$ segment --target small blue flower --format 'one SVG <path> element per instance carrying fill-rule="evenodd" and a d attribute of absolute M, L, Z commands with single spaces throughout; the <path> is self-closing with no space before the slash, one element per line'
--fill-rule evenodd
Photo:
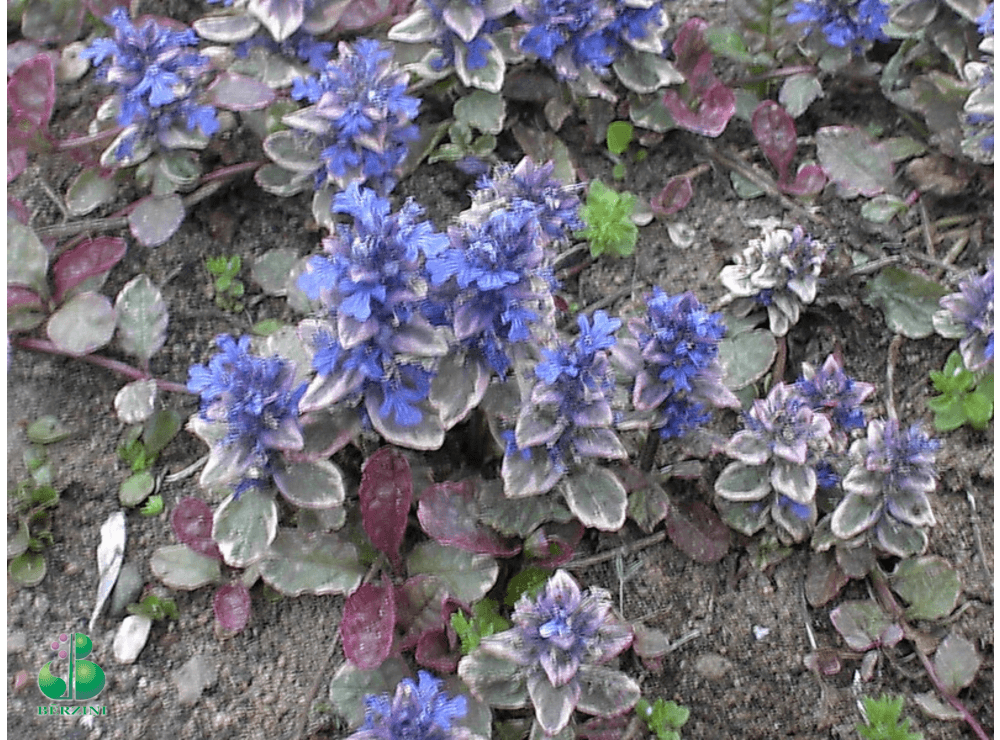
<path fill-rule="evenodd" d="M 223 433 L 212 453 L 207 469 L 222 461 L 231 468 L 225 477 L 230 480 L 240 479 L 252 466 L 267 471 L 272 451 L 301 449 L 303 441 L 299 420 L 298 404 L 306 388 L 306 384 L 295 385 L 295 369 L 292 363 L 277 356 L 266 358 L 249 354 L 250 337 L 245 336 L 236 341 L 230 335 L 220 335 L 215 341 L 221 352 L 213 357 L 207 365 L 193 365 L 189 370 L 188 390 L 201 396 L 200 418 L 212 425 L 220 427 Z"/>
<path fill-rule="evenodd" d="M 156 140 L 167 149 L 166 136 L 171 128 L 180 122 L 187 131 L 199 130 L 204 136 L 210 136 L 219 130 L 214 107 L 196 102 L 202 93 L 211 67 L 210 60 L 197 52 L 198 37 L 193 30 L 175 31 L 148 19 L 139 27 L 135 26 L 124 8 L 118 6 L 104 19 L 114 30 L 114 38 L 99 38 L 80 53 L 80 58 L 91 60 L 99 69 L 97 77 L 115 87 L 115 97 L 118 103 L 117 123 L 122 126 L 131 126 L 135 129 L 120 142 L 116 159 L 131 157 L 136 144 Z"/>
<path fill-rule="evenodd" d="M 990 2 L 983 14 L 976 19 L 979 33 L 985 37 L 994 35 L 994 2 Z"/>
<path fill-rule="evenodd" d="M 803 375 L 796 383 L 798 390 L 814 410 L 829 414 L 831 420 L 842 434 L 854 429 L 865 428 L 865 416 L 859 405 L 875 391 L 872 384 L 857 381 L 847 376 L 835 355 L 829 355 L 819 371 L 807 364 L 803 363 Z"/>
<path fill-rule="evenodd" d="M 985 273 L 979 276 L 973 275 L 960 283 L 958 292 L 943 297 L 940 301 L 942 308 L 934 317 L 935 328 L 943 336 L 960 339 L 959 349 L 966 368 L 974 372 L 988 369 L 994 362 L 994 267 L 991 259 Z"/>
<path fill-rule="evenodd" d="M 599 0 L 523 0 L 515 6 L 515 12 L 525 24 L 525 30 L 519 41 L 519 49 L 537 57 L 555 70 L 560 79 L 577 79 L 584 68 L 598 74 L 605 74 L 615 59 L 616 46 L 613 40 L 604 34 L 604 30 L 615 18 L 615 9 Z"/>
<path fill-rule="evenodd" d="M 819 28 L 830 45 L 841 48 L 849 47 L 860 52 L 863 41 L 888 41 L 888 38 L 881 29 L 888 23 L 888 5 L 880 0 L 852 0 L 845 2 L 838 0 L 801 0 L 796 2 L 793 11 L 786 17 L 789 23 L 800 23 L 809 24 L 806 33 L 810 34 Z"/>
<path fill-rule="evenodd" d="M 452 725 L 454 721 L 465 717 L 467 712 L 467 698 L 461 695 L 450 697 L 443 689 L 443 681 L 424 671 L 419 671 L 417 683 L 408 678 L 400 681 L 394 694 L 370 695 L 365 696 L 365 722 L 361 729 L 349 736 L 348 740 L 450 740 L 454 737 Z"/>
<path fill-rule="evenodd" d="M 719 344 L 726 330 L 720 314 L 711 314 L 690 292 L 671 297 L 657 286 L 648 301 L 647 315 L 644 319 L 629 321 L 629 329 L 634 341 L 620 352 L 620 359 L 626 360 L 635 370 L 636 380 L 633 392 L 633 404 L 638 411 L 654 411 L 654 428 L 659 428 L 662 438 L 682 436 L 708 420 L 706 405 L 738 406 L 738 402 L 721 383 L 722 372 L 717 360 Z"/>
<path fill-rule="evenodd" d="M 312 139 L 320 152 L 321 162 L 317 162 L 316 187 L 331 183 L 344 187 L 351 182 L 366 182 L 381 194 L 389 193 L 396 184 L 397 170 L 407 154 L 409 143 L 417 138 L 418 130 L 412 122 L 419 110 L 420 100 L 406 94 L 407 82 L 406 74 L 391 63 L 392 52 L 373 39 L 359 39 L 352 45 L 341 41 L 338 59 L 329 61 L 316 77 L 296 79 L 291 94 L 297 99 L 304 99 L 313 104 L 290 119 L 290 126 L 307 139 Z"/>

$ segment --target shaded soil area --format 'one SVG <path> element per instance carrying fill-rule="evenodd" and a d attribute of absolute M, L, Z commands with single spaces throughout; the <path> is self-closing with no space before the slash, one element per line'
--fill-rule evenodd
<path fill-rule="evenodd" d="M 89 634 L 109 681 L 100 701 L 108 715 L 84 718 L 37 716 L 41 698 L 33 679 L 49 657 L 49 644 L 59 632 L 86 631 L 98 583 L 95 555 L 101 523 L 119 507 L 116 490 L 128 472 L 116 453 L 123 431 L 112 405 L 123 380 L 86 363 L 13 350 L 8 375 L 8 488 L 24 477 L 25 426 L 43 413 L 55 415 L 73 430 L 71 438 L 48 447 L 63 500 L 54 515 L 54 544 L 47 549 L 48 575 L 36 588 L 8 588 L 7 728 L 12 738 L 98 739 L 165 738 L 337 738 L 347 734 L 337 718 L 324 711 L 326 688 L 343 655 L 331 651 L 343 598 L 323 596 L 271 601 L 255 587 L 251 626 L 234 638 L 219 640 L 214 632 L 210 589 L 174 594 L 181 616 L 177 622 L 158 622 L 136 664 L 116 665 L 110 649 L 120 616 L 103 615 Z M 684 738 L 856 738 L 857 697 L 885 692 L 907 696 L 906 712 L 928 740 L 972 737 L 964 725 L 921 718 L 911 698 L 932 688 L 907 643 L 882 652 L 870 681 L 860 681 L 858 657 L 843 654 L 840 674 L 820 677 L 803 662 L 816 649 L 844 650 L 825 607 L 809 608 L 802 589 L 810 552 L 803 547 L 763 572 L 754 566 L 754 543 L 738 537 L 726 557 L 713 565 L 695 563 L 667 542 L 630 554 L 625 563 L 641 563 L 638 573 L 621 586 L 610 561 L 575 573 L 583 584 L 604 586 L 613 593 L 624 616 L 664 631 L 676 646 L 653 668 L 626 657 L 621 667 L 640 681 L 646 697 L 671 699 L 692 709 Z M 262 318 L 298 320 L 285 303 L 250 289 L 247 311 L 238 315 L 222 312 L 211 300 L 205 257 L 239 252 L 247 263 L 272 248 L 289 247 L 304 255 L 318 250 L 321 235 L 310 215 L 309 195 L 279 201 L 244 180 L 198 205 L 169 243 L 152 250 L 130 243 L 128 257 L 115 268 L 103 292 L 112 296 L 132 276 L 145 272 L 161 289 L 171 309 L 168 342 L 151 363 L 156 376 L 184 382 L 189 365 L 206 361 L 217 333 L 242 334 Z M 893 335 L 880 312 L 862 302 L 865 275 L 852 274 L 849 252 L 895 257 L 904 265 L 930 270 L 918 257 L 928 249 L 919 220 L 875 228 L 860 219 L 860 203 L 838 200 L 828 188 L 813 210 L 821 222 L 802 223 L 812 235 L 835 246 L 818 299 L 788 336 L 785 380 L 794 380 L 803 361 L 817 366 L 835 349 L 842 353 L 848 374 L 877 386 L 870 414 L 885 417 L 887 393 L 892 392 L 901 421 L 928 420 L 929 371 L 940 369 L 956 343 L 941 339 L 906 340 L 890 352 Z M 641 228 L 634 257 L 591 263 L 563 284 L 563 297 L 585 311 L 600 306 L 620 316 L 639 311 L 654 284 L 673 294 L 691 289 L 707 305 L 723 297 L 718 271 L 760 231 L 754 220 L 776 217 L 799 223 L 774 197 L 739 200 L 728 175 L 697 136 L 674 131 L 650 148 L 646 161 L 632 164 L 619 187 L 651 199 L 669 177 L 705 163 L 690 206 L 675 216 L 696 234 L 688 248 L 675 247 L 662 220 Z M 993 634 L 994 458 L 992 424 L 985 434 L 962 429 L 942 437 L 929 553 L 943 556 L 959 570 L 964 592 L 948 624 L 922 625 L 937 639 L 952 630 L 972 641 L 985 660 L 977 680 L 960 697 L 990 733 L 994 725 Z M 956 198 L 923 200 L 930 222 L 952 214 L 971 216 L 970 242 L 956 262 L 960 268 L 981 267 L 993 250 L 992 170 Z M 417 198 L 439 228 L 467 205 L 472 179 L 444 165 L 423 166 L 394 193 Z M 129 511 L 126 558 L 155 586 L 147 561 L 156 547 L 174 543 L 167 516 L 180 497 L 201 494 L 194 477 L 161 486 L 167 512 L 149 519 Z M 62 193 L 76 172 L 62 163 L 37 160 L 12 188 L 34 214 L 34 225 L 57 223 L 60 217 L 44 185 Z M 612 163 L 601 153 L 602 134 L 574 115 L 560 131 L 581 176 L 612 182 Z M 809 115 L 826 123 L 876 124 L 903 132 L 892 113 L 844 91 L 821 102 Z M 205 453 L 202 443 L 183 431 L 162 454 L 157 472 L 182 470 Z M 725 462 L 715 457 L 700 480 L 667 483 L 676 500 L 710 500 L 712 481 Z M 57 111 L 59 125 L 82 130 L 98 98 L 91 89 Z M 587 534 L 580 556 L 628 544 L 644 535 L 631 522 L 619 534 Z M 738 150 L 752 146 L 748 124 L 734 120 L 717 149 Z M 661 467 L 683 457 L 683 450 L 666 444 L 656 458 Z M 521 156 L 517 143 L 503 135 L 498 150 L 513 162 Z M 514 112 L 528 127 L 545 119 L 527 104 Z M 232 138 L 219 156 L 258 156 Z M 197 408 L 191 397 L 168 397 L 186 416 Z M 839 598 L 866 598 L 866 587 L 853 582 Z M 735 430 L 735 414 L 718 415 L 718 432 Z M 13 676 L 26 670 L 29 684 L 16 690 Z M 192 678 L 204 681 L 203 692 L 192 692 Z M 299 721 L 308 710 L 306 732 L 298 735 Z M 321 687 L 311 708 L 306 704 L 315 685 Z M 886 384 L 891 361 L 894 385 Z"/>

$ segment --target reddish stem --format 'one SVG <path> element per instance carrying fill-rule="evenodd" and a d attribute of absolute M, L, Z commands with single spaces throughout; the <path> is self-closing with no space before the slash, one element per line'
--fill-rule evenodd
<path fill-rule="evenodd" d="M 122 375 L 133 380 L 154 380 L 160 390 L 191 395 L 195 395 L 183 385 L 175 382 L 156 378 L 132 365 L 97 354 L 75 354 L 59 348 L 49 340 L 25 337 L 19 337 L 12 340 L 14 346 L 33 351 L 68 357 L 84 361 Z"/>
<path fill-rule="evenodd" d="M 99 144 L 111 139 L 118 135 L 122 129 L 118 127 L 116 128 L 102 131 L 95 134 L 87 135 L 60 141 L 55 144 L 55 148 L 59 151 L 63 151 L 75 149 L 95 144 Z"/>

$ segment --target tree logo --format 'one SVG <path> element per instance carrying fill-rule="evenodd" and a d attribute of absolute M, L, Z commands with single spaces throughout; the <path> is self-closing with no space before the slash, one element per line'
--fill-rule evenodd
<path fill-rule="evenodd" d="M 80 633 L 62 633 L 51 645 L 52 650 L 57 653 L 58 660 L 51 660 L 42 667 L 38 675 L 38 686 L 42 693 L 51 700 L 60 701 L 85 701 L 96 697 L 106 685 L 106 675 L 102 668 L 94 662 L 84 659 L 92 652 L 93 643 L 87 635 Z M 60 675 L 65 675 L 65 679 L 52 673 L 54 666 Z M 61 662 L 68 659 L 68 665 L 64 668 Z"/>

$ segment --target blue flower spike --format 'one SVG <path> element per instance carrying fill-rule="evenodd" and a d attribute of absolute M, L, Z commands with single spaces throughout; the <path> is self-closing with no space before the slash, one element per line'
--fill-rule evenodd
<path fill-rule="evenodd" d="M 365 721 L 362 727 L 346 740 L 473 740 L 474 736 L 471 731 L 454 723 L 467 715 L 467 699 L 464 695 L 450 696 L 443 688 L 443 681 L 424 671 L 419 671 L 417 681 L 407 677 L 401 680 L 393 694 L 369 695 L 365 697 Z"/>

